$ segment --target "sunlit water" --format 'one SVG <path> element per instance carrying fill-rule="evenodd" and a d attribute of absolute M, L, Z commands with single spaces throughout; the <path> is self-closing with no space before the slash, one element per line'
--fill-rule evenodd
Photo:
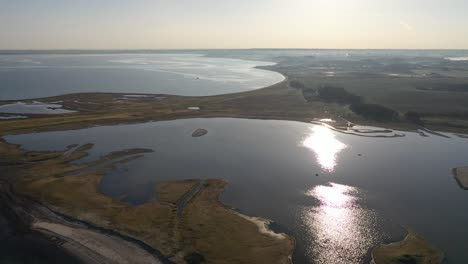
<path fill-rule="evenodd" d="M 317 162 L 322 168 L 324 170 L 328 172 L 333 172 L 334 168 L 337 163 L 337 157 L 340 152 L 346 148 L 345 144 L 336 139 L 336 136 L 331 132 L 329 128 L 322 126 L 316 126 L 311 129 L 311 133 L 302 141 L 302 145 L 312 150 L 315 154 Z"/>
<path fill-rule="evenodd" d="M 323 126 L 287 121 L 269 121 L 215 118 L 180 120 L 130 125 L 98 127 L 72 131 L 39 133 L 4 137 L 10 142 L 20 144 L 25 148 L 36 150 L 61 150 L 71 144 L 96 143 L 94 147 L 83 161 L 95 159 L 112 151 L 137 147 L 152 148 L 154 153 L 146 153 L 144 158 L 120 166 L 118 170 L 112 171 L 103 179 L 100 190 L 109 195 L 121 197 L 125 194 L 129 203 L 138 204 L 152 197 L 155 184 L 162 181 L 192 178 L 224 178 L 230 183 L 221 198 L 223 202 L 249 215 L 260 216 L 272 219 L 284 230 L 296 238 L 297 248 L 293 258 L 296 263 L 365 263 L 369 261 L 369 249 L 381 243 L 401 239 L 404 234 L 400 226 L 409 226 L 447 253 L 449 263 L 461 263 L 468 258 L 466 247 L 468 239 L 468 211 L 464 210 L 468 196 L 468 192 L 460 189 L 451 174 L 451 168 L 467 164 L 468 140 L 448 134 L 449 138 L 432 135 L 424 137 L 419 134 L 399 131 L 391 133 L 381 128 L 376 134 L 380 136 L 400 135 L 395 138 L 373 138 L 368 128 L 360 128 L 361 136 L 339 133 Z M 194 139 L 190 134 L 198 128 L 208 129 L 208 135 Z"/>
<path fill-rule="evenodd" d="M 0 81 L 1 85 L 0 100 L 36 98 L 72 93 L 93 92 L 136 93 L 170 94 L 196 96 L 221 94 L 238 92 L 261 88 L 281 81 L 285 78 L 280 73 L 254 68 L 275 64 L 270 62 L 220 58 L 212 58 L 194 54 L 172 54 L 142 53 L 140 54 L 62 55 L 27 54 L 23 55 L 0 55 Z"/>
<path fill-rule="evenodd" d="M 387 238 L 380 230 L 379 225 L 379 217 L 377 212 L 363 208 L 359 203 L 359 190 L 354 187 L 332 183 L 328 184 L 315 186 L 306 193 L 318 201 L 319 205 L 304 210 L 302 218 L 305 224 L 305 230 L 311 238 L 314 244 L 306 253 L 310 259 L 314 259 L 316 263 L 360 263 L 364 261 L 370 248 Z"/>

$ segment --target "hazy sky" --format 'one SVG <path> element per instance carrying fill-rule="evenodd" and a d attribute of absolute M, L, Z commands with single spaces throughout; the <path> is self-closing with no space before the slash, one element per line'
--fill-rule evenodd
<path fill-rule="evenodd" d="M 190 48 L 447 48 L 464 49 L 468 48 L 468 1 L 464 0 L 201 0 L 0 0 L 0 49 L 167 49 Z"/>

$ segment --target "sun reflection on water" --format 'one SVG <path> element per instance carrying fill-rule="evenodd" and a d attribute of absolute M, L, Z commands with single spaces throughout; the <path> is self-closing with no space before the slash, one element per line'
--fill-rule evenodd
<path fill-rule="evenodd" d="M 336 138 L 333 132 L 329 128 L 322 126 L 315 126 L 311 129 L 311 133 L 302 141 L 302 145 L 307 148 L 315 152 L 317 161 L 324 170 L 332 173 L 337 163 L 337 155 L 348 146 L 336 139 Z"/>
<path fill-rule="evenodd" d="M 353 187 L 334 183 L 327 185 L 320 185 L 313 188 L 307 192 L 307 195 L 313 197 L 319 202 L 318 206 L 305 209 L 302 217 L 307 229 L 310 242 L 310 247 L 307 253 L 308 257 L 315 263 L 360 263 L 364 260 L 369 249 L 377 244 L 381 239 L 379 235 L 377 220 L 377 214 L 370 210 L 362 208 L 359 204 L 359 190 Z"/>

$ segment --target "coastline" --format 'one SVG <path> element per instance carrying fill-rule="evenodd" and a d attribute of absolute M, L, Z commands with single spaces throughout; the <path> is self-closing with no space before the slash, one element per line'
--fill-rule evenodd
<path fill-rule="evenodd" d="M 117 93 L 80 93 L 33 99 L 23 101 L 39 100 L 44 103 L 49 103 L 61 101 L 63 109 L 75 111 L 75 113 L 50 115 L 32 114 L 24 115 L 28 118 L 0 120 L 0 136 L 23 133 L 66 130 L 72 130 L 97 126 L 142 123 L 146 122 L 196 118 L 214 118 L 218 117 L 273 120 L 285 120 L 312 123 L 322 119 L 331 119 L 336 121 L 334 125 L 338 131 L 347 129 L 348 124 L 382 127 L 397 130 L 416 132 L 420 131 L 421 127 L 403 120 L 380 122 L 369 120 L 355 114 L 345 107 L 320 101 L 307 102 L 300 90 L 289 86 L 289 79 L 286 75 L 283 81 L 270 86 L 250 91 L 230 94 L 209 96 L 182 96 L 159 94 L 138 94 L 142 97 L 136 97 L 131 100 L 125 100 L 125 94 Z M 442 127 L 430 127 L 426 129 L 452 133 L 457 133 L 458 137 L 464 133 L 468 135 L 468 128 L 446 126 Z M 15 102 L 23 102 L 20 100 L 0 101 L 0 104 Z M 187 109 L 196 105 L 200 110 L 195 111 Z M 106 108 L 98 107 L 106 104 Z"/>
<path fill-rule="evenodd" d="M 403 240 L 387 244 L 383 244 L 375 247 L 371 250 L 371 264 L 408 263 L 419 263 L 438 264 L 442 263 L 445 257 L 443 252 L 429 244 L 428 242 L 411 230 L 407 230 L 407 234 Z"/>
<path fill-rule="evenodd" d="M 0 163 L 8 164 L 9 160 L 21 160 L 20 164 L 10 168 L 2 167 L 9 181 L 5 181 L 9 186 L 1 185 L 5 191 L 1 194 L 10 198 L 1 200 L 10 208 L 14 208 L 26 228 L 42 233 L 46 237 L 56 240 L 65 251 L 87 263 L 185 263 L 186 259 L 195 256 L 202 256 L 213 263 L 225 259 L 229 263 L 235 263 L 237 258 L 254 263 L 261 263 L 265 260 L 271 263 L 289 263 L 288 258 L 294 248 L 293 239 L 286 236 L 281 240 L 261 232 L 257 225 L 220 202 L 219 195 L 223 192 L 227 182 L 218 179 L 174 181 L 160 184 L 154 188 L 160 195 L 158 200 L 135 206 L 126 205 L 118 199 L 109 197 L 97 192 L 97 185 L 103 176 L 100 169 L 59 177 L 64 171 L 79 170 L 100 162 L 95 161 L 79 166 L 70 165 L 72 161 L 83 157 L 83 152 L 92 145 L 77 146 L 72 153 L 69 148 L 61 152 L 28 152 L 6 143 L 1 143 L 0 150 L 10 149 L 6 152 L 0 151 Z M 104 156 L 100 159 L 107 161 L 112 157 L 115 162 L 123 162 L 119 159 L 140 150 L 123 151 Z M 260 254 L 252 254 L 248 249 L 261 248 L 267 244 L 271 249 Z M 229 250 L 231 243 L 243 245 L 238 252 Z M 228 235 L 230 240 L 223 240 L 231 228 L 235 228 L 238 232 Z M 189 200 L 179 209 L 184 197 Z M 211 238 L 219 242 L 214 247 Z M 194 187 L 201 184 L 201 188 Z M 82 198 L 76 199 L 77 195 Z"/>
<path fill-rule="evenodd" d="M 18 225 L 22 228 L 26 228 L 41 234 L 42 236 L 50 241 L 55 241 L 58 247 L 85 263 L 99 264 L 100 263 L 131 263 L 135 257 L 138 263 L 172 263 L 161 254 L 161 253 L 140 241 L 115 232 L 111 230 L 104 229 L 57 212 L 45 205 L 30 197 L 19 194 L 12 189 L 11 183 L 2 180 L 0 183 L 1 197 L 3 206 L 13 213 Z"/>
<path fill-rule="evenodd" d="M 326 110 L 320 110 L 321 105 L 316 109 L 309 104 L 294 106 L 291 113 L 291 102 L 299 103 L 302 96 L 288 86 L 288 81 L 286 77 L 282 82 L 260 89 L 237 94 L 230 94 L 219 96 L 197 97 L 189 97 L 165 95 L 170 102 L 166 104 L 165 99 L 156 101 L 146 98 L 133 99 L 128 104 L 119 102 L 124 94 L 106 94 L 98 93 L 65 95 L 52 98 L 70 98 L 70 103 L 76 97 L 86 100 L 95 96 L 103 99 L 102 103 L 110 102 L 116 107 L 109 110 L 93 109 L 91 105 L 84 106 L 83 112 L 64 115 L 50 116 L 32 115 L 29 120 L 16 120 L 0 121 L 1 123 L 5 122 L 7 129 L 0 128 L 0 136 L 19 133 L 76 129 L 104 125 L 112 125 L 158 121 L 186 118 L 200 118 L 223 117 L 259 119 L 271 119 L 290 120 L 310 123 L 318 117 L 337 119 L 344 123 L 349 120 L 363 124 L 384 126 L 388 123 L 376 123 L 360 119 L 354 116 L 344 118 L 339 111 L 335 112 Z M 242 109 L 246 104 L 254 104 L 265 95 L 274 99 L 267 102 L 275 102 L 274 107 L 282 104 L 281 99 L 285 96 L 293 100 L 284 105 L 279 109 L 266 109 L 262 106 Z M 246 216 L 238 214 L 258 226 L 260 233 L 272 236 L 265 224 L 269 220 Z M 44 222 L 35 225 L 36 229 L 50 235 L 50 231 L 56 230 L 55 235 L 59 236 L 61 227 L 56 226 Z M 183 111 L 178 103 L 182 103 L 182 109 L 185 105 L 201 105 L 201 111 Z M 393 127 L 411 131 L 419 129 L 413 125 L 404 123 L 405 124 L 393 124 Z M 231 109 L 227 110 L 219 108 L 217 104 L 227 103 Z M 116 239 L 115 243 L 120 245 L 123 243 Z M 12 125 L 13 129 L 8 131 L 8 125 Z M 70 108 L 77 107 L 71 103 Z M 29 122 L 33 122 L 32 126 L 28 126 Z M 52 101 L 51 97 L 44 100 Z M 157 106 L 162 101 L 162 107 Z M 144 110 L 139 114 L 137 110 Z M 273 236 L 279 238 L 275 232 Z M 83 250 L 76 247 L 77 251 Z M 335 131 L 341 132 L 340 128 Z M 66 239 L 66 236 L 61 238 Z"/>
<path fill-rule="evenodd" d="M 452 173 L 457 183 L 460 187 L 461 189 L 468 190 L 468 167 L 457 167 L 459 168 L 454 168 L 452 169 Z"/>

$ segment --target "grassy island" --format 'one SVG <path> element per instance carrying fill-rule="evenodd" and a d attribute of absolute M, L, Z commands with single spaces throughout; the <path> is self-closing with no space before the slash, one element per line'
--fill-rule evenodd
<path fill-rule="evenodd" d="M 192 134 L 192 137 L 201 137 L 207 134 L 209 132 L 205 129 L 198 128 L 200 129 L 196 129 Z"/>

